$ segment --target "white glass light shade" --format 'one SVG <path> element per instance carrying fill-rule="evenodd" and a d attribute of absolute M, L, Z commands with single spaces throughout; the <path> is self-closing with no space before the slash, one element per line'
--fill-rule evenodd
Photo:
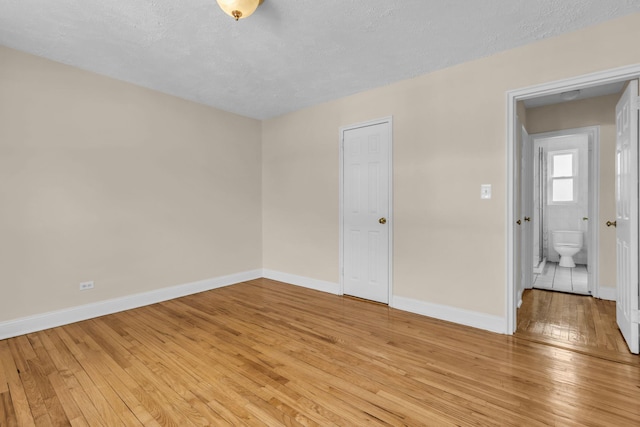
<path fill-rule="evenodd" d="M 217 0 L 218 4 L 223 11 L 237 20 L 245 18 L 249 16 L 254 13 L 260 3 L 260 0 Z"/>

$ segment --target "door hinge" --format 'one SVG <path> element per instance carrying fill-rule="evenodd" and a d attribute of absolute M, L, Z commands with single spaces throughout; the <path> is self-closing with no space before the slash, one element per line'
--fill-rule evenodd
<path fill-rule="evenodd" d="M 633 323 L 640 324 L 640 310 L 634 310 L 632 309 L 630 313 L 631 321 Z"/>
<path fill-rule="evenodd" d="M 631 104 L 632 104 L 632 108 L 633 108 L 636 110 L 640 110 L 640 96 L 636 97 L 635 97 Z"/>

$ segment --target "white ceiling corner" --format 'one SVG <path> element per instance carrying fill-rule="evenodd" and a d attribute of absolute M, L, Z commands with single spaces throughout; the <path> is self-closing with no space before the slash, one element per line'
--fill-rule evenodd
<path fill-rule="evenodd" d="M 221 11 L 214 0 L 0 0 L 0 44 L 111 77 L 257 119 L 264 119 L 481 57 L 635 12 L 640 12 L 640 0 L 494 0 L 482 2 L 473 0 L 268 0 L 249 18 L 236 22 Z"/>

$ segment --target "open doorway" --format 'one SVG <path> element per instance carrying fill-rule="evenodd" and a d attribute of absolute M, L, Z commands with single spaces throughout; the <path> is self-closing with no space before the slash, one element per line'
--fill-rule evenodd
<path fill-rule="evenodd" d="M 533 257 L 533 269 L 527 273 L 533 275 L 532 288 L 586 295 L 599 295 L 598 283 L 599 237 L 600 189 L 610 194 L 614 193 L 614 180 L 599 180 L 600 150 L 600 126 L 615 127 L 615 116 L 610 104 L 618 95 L 614 94 L 576 100 L 559 108 L 557 104 L 526 109 L 530 114 L 529 127 L 538 130 L 556 128 L 552 130 L 530 135 L 524 143 L 530 145 L 523 152 L 523 169 L 532 169 L 528 180 L 523 179 L 524 197 L 531 199 L 523 210 L 526 215 L 530 215 L 530 224 L 524 225 L 532 229 L 525 237 L 523 244 L 531 246 Z M 615 145 L 615 138 L 611 129 L 605 129 L 608 145 Z M 596 126 L 577 128 L 567 127 L 588 122 Z M 616 277 L 606 277 L 604 281 L 614 286 Z M 544 119 L 551 111 L 555 119 L 551 122 Z M 615 250 L 611 240 L 605 250 Z M 585 110 L 592 113 L 586 117 Z M 612 147 L 607 146 L 606 155 Z M 607 213 L 606 205 L 602 210 Z"/>
<path fill-rule="evenodd" d="M 607 133 L 616 133 L 616 114 L 615 105 L 626 82 L 638 77 L 640 70 L 639 66 L 549 84 L 509 93 L 509 189 L 508 216 L 511 221 L 508 227 L 508 270 L 507 309 L 509 330 L 515 333 L 519 314 L 517 308 L 527 300 L 527 289 L 535 288 L 536 275 L 551 267 L 568 269 L 562 275 L 571 277 L 577 266 L 584 265 L 587 275 L 585 287 L 583 278 L 578 278 L 578 286 L 563 284 L 557 290 L 591 295 L 605 300 L 602 305 L 611 300 L 616 313 L 622 313 L 631 298 L 628 320 L 631 335 L 625 337 L 632 352 L 637 352 L 637 284 L 634 295 L 619 281 L 631 271 L 637 279 L 638 257 L 632 258 L 622 275 L 616 253 L 620 251 L 620 230 L 613 232 L 600 224 L 597 214 L 604 211 L 602 218 L 615 225 L 619 206 L 611 196 L 620 190 L 616 177 L 619 150 L 608 134 L 607 146 L 600 157 L 597 145 L 585 138 L 578 144 L 579 129 L 588 126 L 595 127 L 597 136 L 600 124 L 583 111 L 573 114 L 573 121 L 559 112 L 580 104 L 583 110 L 587 104 L 596 109 L 610 103 Z M 603 200 L 588 198 L 590 205 L 588 209 L 576 202 L 581 188 L 592 189 L 602 189 Z M 597 172 L 597 162 L 604 159 L 603 180 L 586 175 L 585 184 L 578 184 L 577 169 Z M 558 241 L 580 246 L 580 250 L 571 252 L 563 262 L 558 249 Z M 553 210 L 566 210 L 571 203 L 574 211 L 570 218 L 552 218 Z M 534 221 L 536 204 L 539 209 L 544 205 L 548 210 L 545 227 L 545 216 L 538 211 L 538 219 Z M 638 232 L 637 227 L 629 241 L 637 248 Z M 628 321 L 618 318 L 617 322 L 623 333 Z M 571 147 L 561 145 L 574 135 L 576 139 Z M 547 279 L 539 287 L 555 290 Z M 634 104 L 636 125 L 635 147 L 637 151 L 637 108 Z M 576 310 L 576 305 L 563 303 L 565 310 Z M 583 99 L 565 99 L 576 94 L 583 95 Z M 547 301 L 539 304 L 547 308 L 554 305 Z M 635 157 L 635 180 L 637 186 L 637 157 Z M 536 188 L 534 176 L 537 169 L 539 182 Z M 637 197 L 633 203 L 637 215 Z M 601 208 L 607 204 L 612 212 Z M 571 315 L 565 314 L 564 319 L 571 319 Z M 580 150 L 588 154 L 581 157 Z M 606 250 L 597 251 L 606 245 Z"/>

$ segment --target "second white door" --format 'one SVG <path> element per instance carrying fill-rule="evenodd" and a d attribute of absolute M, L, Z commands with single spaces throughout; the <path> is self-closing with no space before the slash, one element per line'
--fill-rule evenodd
<path fill-rule="evenodd" d="M 630 83 L 616 106 L 616 122 L 617 126 L 616 151 L 616 219 L 614 225 L 609 221 L 608 226 L 616 225 L 617 259 L 617 302 L 616 306 L 617 322 L 623 336 L 628 345 L 631 352 L 636 354 L 640 353 L 640 346 L 638 264 L 638 220 L 639 216 L 638 209 L 638 143 L 638 81 L 633 79 Z"/>
<path fill-rule="evenodd" d="M 345 294 L 384 303 L 389 303 L 390 227 L 390 178 L 390 169 L 389 164 L 391 144 L 390 122 L 385 122 L 346 129 L 342 131 L 343 149 L 343 287 Z"/>

